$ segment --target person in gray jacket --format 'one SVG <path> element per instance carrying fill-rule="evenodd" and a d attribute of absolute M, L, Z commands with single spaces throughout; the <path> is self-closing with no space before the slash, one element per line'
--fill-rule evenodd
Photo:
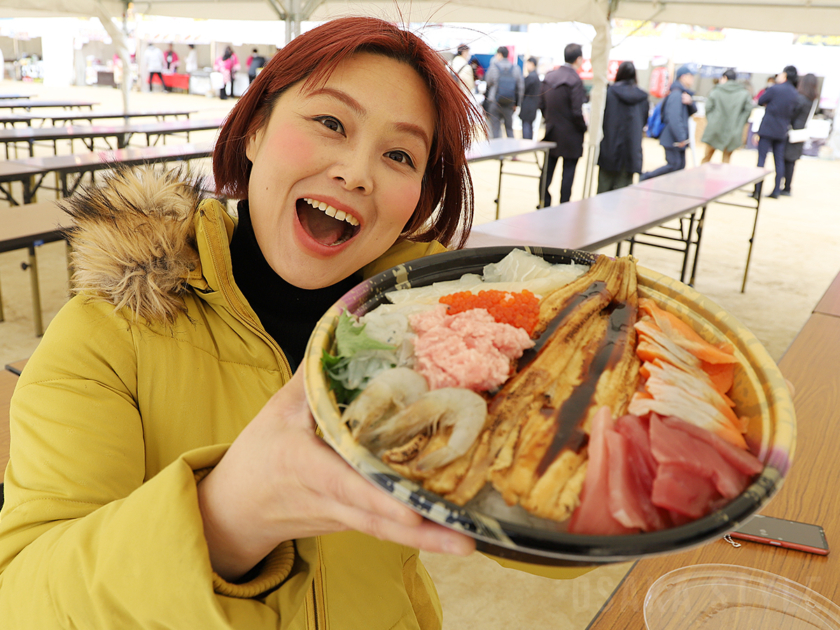
<path fill-rule="evenodd" d="M 507 47 L 502 46 L 497 49 L 496 54 L 485 77 L 487 88 L 486 96 L 489 100 L 488 114 L 490 119 L 491 138 L 501 138 L 501 124 L 504 120 L 506 137 L 514 138 L 513 127 L 513 116 L 515 109 L 521 105 L 524 93 L 524 80 L 520 69 L 516 63 L 512 63 L 508 58 L 509 54 Z"/>
<path fill-rule="evenodd" d="M 735 70 L 730 68 L 724 72 L 718 84 L 711 92 L 706 102 L 706 114 L 707 124 L 701 140 L 707 145 L 702 163 L 710 162 L 716 150 L 722 151 L 722 163 L 729 163 L 733 152 L 742 145 L 745 125 L 754 106 L 750 95 L 745 86 L 738 82 Z"/>
<path fill-rule="evenodd" d="M 640 181 L 684 169 L 686 162 L 685 151 L 690 142 L 689 131 L 689 119 L 697 110 L 693 100 L 694 93 L 691 89 L 693 85 L 695 72 L 689 66 L 683 65 L 677 70 L 674 82 L 662 106 L 662 116 L 665 126 L 660 136 L 660 143 L 665 151 L 666 165 L 650 172 L 644 173 L 640 176 Z"/>

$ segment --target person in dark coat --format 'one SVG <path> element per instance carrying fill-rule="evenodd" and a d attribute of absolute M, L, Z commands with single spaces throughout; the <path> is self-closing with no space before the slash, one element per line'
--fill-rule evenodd
<path fill-rule="evenodd" d="M 795 87 L 798 81 L 797 69 L 793 66 L 786 66 L 783 72 L 777 75 L 777 84 L 768 88 L 758 100 L 758 106 L 765 106 L 765 112 L 758 130 L 759 141 L 758 146 L 758 166 L 763 168 L 768 153 L 772 152 L 776 171 L 774 190 L 768 197 L 773 198 L 779 198 L 781 191 L 781 185 L 784 174 L 784 151 L 787 140 L 787 133 L 792 122 L 799 94 Z M 759 199 L 761 192 L 762 184 L 758 182 L 753 193 L 753 198 Z"/>
<path fill-rule="evenodd" d="M 608 88 L 603 121 L 603 138 L 600 146 L 599 159 L 598 194 L 633 184 L 633 173 L 641 173 L 643 160 L 642 145 L 643 130 L 647 121 L 649 106 L 648 94 L 637 86 L 635 66 L 630 60 L 621 63 L 617 71 L 614 84 Z"/>
<path fill-rule="evenodd" d="M 533 139 L 533 125 L 539 103 L 539 96 L 541 87 L 541 83 L 537 71 L 537 59 L 531 56 L 526 62 L 525 66 L 528 73 L 524 80 L 524 94 L 522 103 L 519 112 L 519 116 L 522 122 L 522 137 L 525 139 Z"/>
<path fill-rule="evenodd" d="M 698 110 L 693 100 L 694 93 L 691 89 L 694 81 L 694 70 L 684 64 L 677 71 L 669 93 L 666 97 L 661 108 L 662 116 L 665 126 L 660 136 L 660 143 L 665 151 L 666 165 L 641 175 L 640 181 L 684 169 L 686 162 L 685 151 L 690 142 L 689 131 L 689 118 Z"/>
<path fill-rule="evenodd" d="M 819 96 L 817 77 L 810 72 L 801 78 L 797 87 L 799 93 L 792 123 L 792 129 L 804 129 L 811 114 L 813 105 Z M 795 163 L 802 155 L 804 142 L 794 143 L 787 141 L 785 147 L 784 155 L 785 169 L 784 186 L 780 192 L 781 195 L 787 196 L 791 195 L 791 184 Z"/>
<path fill-rule="evenodd" d="M 583 115 L 582 106 L 586 99 L 585 89 L 578 73 L 583 61 L 581 45 L 569 43 L 564 50 L 565 65 L 547 73 L 543 81 L 539 102 L 539 106 L 546 124 L 546 130 L 544 140 L 556 143 L 556 147 L 550 150 L 546 166 L 545 188 L 543 197 L 545 206 L 551 205 L 551 197 L 548 191 L 559 158 L 563 158 L 563 168 L 561 184 L 560 203 L 569 202 L 577 161 L 583 154 L 583 141 L 587 126 Z"/>

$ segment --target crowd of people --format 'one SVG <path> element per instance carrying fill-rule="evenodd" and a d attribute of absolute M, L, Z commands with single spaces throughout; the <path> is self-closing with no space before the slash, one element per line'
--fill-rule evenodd
<path fill-rule="evenodd" d="M 174 50 L 174 46 L 171 42 L 165 52 L 150 41 L 143 54 L 143 60 L 149 89 L 153 90 L 154 78 L 158 79 L 164 91 L 171 92 L 173 88 L 165 82 L 164 76 L 178 73 L 181 62 L 179 54 Z M 214 61 L 213 70 L 221 76 L 221 86 L 219 90 L 219 98 L 224 99 L 234 96 L 234 80 L 241 67 L 238 57 L 231 46 L 226 46 L 222 53 Z M 250 86 L 267 62 L 266 57 L 261 54 L 257 48 L 253 48 L 245 63 Z M 185 61 L 184 72 L 189 75 L 195 73 L 198 69 L 197 53 L 194 44 L 188 44 L 189 51 Z"/>
<path fill-rule="evenodd" d="M 549 71 L 541 80 L 537 72 L 538 59 L 531 57 L 524 61 L 524 75 L 506 47 L 499 47 L 486 72 L 483 105 L 490 138 L 508 137 L 514 137 L 513 118 L 517 111 L 521 122 L 521 138 L 532 139 L 537 111 L 541 112 L 545 125 L 544 139 L 557 145 L 549 152 L 544 189 L 540 196 L 546 207 L 553 200 L 548 190 L 558 163 L 562 158 L 562 169 L 559 204 L 569 201 L 578 160 L 582 157 L 587 122 L 583 109 L 588 96 L 578 72 L 583 62 L 582 49 L 579 44 L 568 44 L 564 51 L 564 64 Z M 598 194 L 633 184 L 635 175 L 641 181 L 684 169 L 686 165 L 686 152 L 691 142 L 691 117 L 698 112 L 694 89 L 696 69 L 689 65 L 679 66 L 666 96 L 655 109 L 659 130 L 651 131 L 651 98 L 637 84 L 636 68 L 631 61 L 619 64 L 613 84 L 608 87 L 603 118 L 603 134 L 598 157 Z M 768 154 L 773 153 L 776 173 L 771 199 L 790 194 L 795 163 L 802 155 L 804 141 L 789 134 L 789 130 L 803 130 L 813 115 L 818 101 L 818 79 L 811 73 L 800 79 L 795 66 L 788 66 L 780 73 L 769 78 L 766 86 L 753 98 L 747 84 L 739 79 L 734 67 L 723 71 L 705 101 L 706 124 L 702 137 L 705 147 L 701 163 L 708 163 L 719 150 L 723 163 L 729 163 L 734 151 L 744 145 L 748 121 L 755 106 L 764 106 L 764 116 L 757 132 L 758 166 L 764 166 Z M 470 56 L 470 48 L 462 43 L 452 63 L 452 70 L 466 92 L 475 97 L 477 75 L 470 67 L 478 62 Z M 646 131 L 663 146 L 666 164 L 650 171 L 643 172 L 642 140 Z M 757 199 L 761 193 L 760 183 L 753 193 Z"/>

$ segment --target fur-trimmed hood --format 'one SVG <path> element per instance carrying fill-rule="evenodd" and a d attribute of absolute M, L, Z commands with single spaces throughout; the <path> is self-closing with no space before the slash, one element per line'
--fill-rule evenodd
<path fill-rule="evenodd" d="M 185 307 L 181 297 L 188 289 L 188 278 L 200 265 L 196 242 L 195 216 L 202 197 L 201 179 L 187 177 L 183 168 L 168 170 L 147 166 L 136 168 L 119 168 L 110 173 L 102 184 L 88 188 L 61 203 L 62 208 L 76 221 L 67 235 L 72 248 L 73 291 L 113 305 L 118 310 L 125 308 L 134 314 L 135 319 L 150 322 L 172 322 Z"/>

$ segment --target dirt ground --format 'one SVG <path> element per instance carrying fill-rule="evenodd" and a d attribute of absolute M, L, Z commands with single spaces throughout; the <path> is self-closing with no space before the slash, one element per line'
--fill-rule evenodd
<path fill-rule="evenodd" d="M 729 311 L 750 328 L 775 360 L 781 357 L 840 268 L 840 221 L 836 221 L 836 182 L 840 180 L 840 162 L 805 157 L 797 163 L 792 196 L 762 201 L 746 292 L 740 291 L 755 211 L 714 204 L 709 208 L 695 288 Z M 424 560 L 437 585 L 444 608 L 446 629 L 525 627 L 577 630 L 585 628 L 631 565 L 608 565 L 573 581 L 556 581 L 504 569 L 479 553 L 467 559 L 423 554 Z M 0 365 L 30 356 L 39 341 L 33 329 L 29 272 L 21 269 L 25 250 L 0 254 L 0 282 L 6 321 L 0 323 Z M 37 248 L 44 322 L 48 323 L 69 297 L 64 243 L 54 243 Z M 190 107 L 201 111 L 196 116 L 220 116 L 235 103 L 193 95 L 132 93 L 132 109 Z M 101 103 L 96 109 L 116 111 L 122 106 L 118 91 L 105 88 L 68 88 L 54 91 L 35 84 L 0 83 L 0 91 L 32 93 L 42 98 L 91 99 Z M 475 187 L 477 224 L 493 220 L 499 164 L 485 161 L 471 167 Z M 537 203 L 537 179 L 504 176 L 501 200 L 502 217 L 533 211 Z M 682 258 L 677 253 L 639 246 L 635 253 L 641 264 L 678 278 Z M 664 152 L 655 140 L 645 140 L 645 171 L 664 164 Z M 536 174 L 536 165 L 528 158 L 505 164 L 505 170 Z M 741 149 L 733 155 L 734 164 L 755 165 L 756 152 Z M 571 199 L 582 198 L 584 171 L 580 163 Z M 213 131 L 194 135 L 193 141 L 213 138 Z M 559 173 L 551 191 L 559 199 Z M 40 192 L 39 202 L 52 198 L 51 191 Z M 746 200 L 746 192 L 732 194 L 731 200 Z M 50 154 L 50 147 L 38 147 L 39 154 Z M 615 246 L 603 251 L 614 255 Z"/>

